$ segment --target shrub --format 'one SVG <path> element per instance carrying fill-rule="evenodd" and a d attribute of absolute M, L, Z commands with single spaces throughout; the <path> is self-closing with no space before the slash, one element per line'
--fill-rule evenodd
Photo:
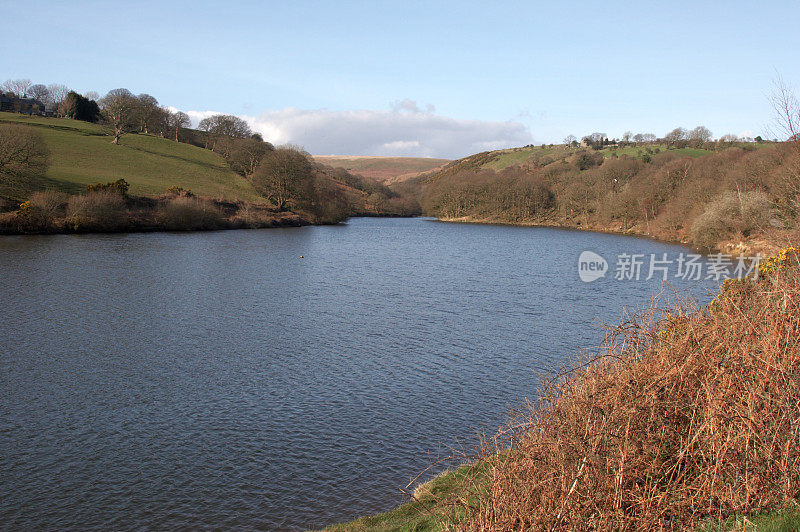
<path fill-rule="evenodd" d="M 69 226 L 78 231 L 119 231 L 124 229 L 128 226 L 127 213 L 125 206 L 125 200 L 118 191 L 110 189 L 100 189 L 84 195 L 73 196 L 69 200 L 67 207 L 67 222 Z"/>
<path fill-rule="evenodd" d="M 191 191 L 182 187 L 178 186 L 172 186 L 166 189 L 167 194 L 178 196 L 187 197 L 192 197 L 195 195 Z"/>
<path fill-rule="evenodd" d="M 34 232 L 45 231 L 51 228 L 56 224 L 56 219 L 64 217 L 69 196 L 60 192 L 49 190 L 32 194 L 29 200 L 21 204 L 19 209 L 15 214 L 12 225 L 18 229 L 25 232 Z"/>
<path fill-rule="evenodd" d="M 182 196 L 172 199 L 162 206 L 157 214 L 158 221 L 165 229 L 174 231 L 218 229 L 224 226 L 222 214 L 218 208 L 210 202 L 193 197 Z"/>
<path fill-rule="evenodd" d="M 31 208 L 45 214 L 51 218 L 63 217 L 66 213 L 66 209 L 70 196 L 62 192 L 53 190 L 47 190 L 34 193 L 30 196 L 29 201 Z"/>
<path fill-rule="evenodd" d="M 576 167 L 582 171 L 590 168 L 595 166 L 599 166 L 603 164 L 604 158 L 602 153 L 591 154 L 587 152 L 582 152 L 577 155 L 575 162 Z"/>
<path fill-rule="evenodd" d="M 692 240 L 697 244 L 706 248 L 712 248 L 720 242 L 738 233 L 746 236 L 768 224 L 772 205 L 765 193 L 755 192 L 736 193 L 728 191 L 707 206 L 704 212 L 692 223 L 691 232 Z"/>
<path fill-rule="evenodd" d="M 114 191 L 118 193 L 122 196 L 126 196 L 130 185 L 123 178 L 116 181 L 103 184 L 104 183 L 99 183 L 91 184 L 86 186 L 86 191 L 90 193 L 98 191 Z"/>

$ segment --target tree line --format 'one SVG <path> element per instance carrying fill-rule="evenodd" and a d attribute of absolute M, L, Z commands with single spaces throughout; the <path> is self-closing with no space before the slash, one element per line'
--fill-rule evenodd
<path fill-rule="evenodd" d="M 581 145 L 598 150 L 608 146 L 619 147 L 653 144 L 665 144 L 671 147 L 680 148 L 691 147 L 700 148 L 705 146 L 713 140 L 713 133 L 706 127 L 701 125 L 689 130 L 682 127 L 678 127 L 666 133 L 662 138 L 652 133 L 633 133 L 627 130 L 620 139 L 610 138 L 606 133 L 596 132 L 586 135 L 580 141 L 573 135 L 566 136 L 563 141 L 564 146 L 577 147 Z M 763 142 L 762 136 L 758 136 L 754 138 L 740 136 L 733 134 L 725 134 L 717 140 L 722 143 L 747 142 Z"/>

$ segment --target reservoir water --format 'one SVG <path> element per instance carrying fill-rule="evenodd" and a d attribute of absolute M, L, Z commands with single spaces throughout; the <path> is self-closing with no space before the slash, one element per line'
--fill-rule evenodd
<path fill-rule="evenodd" d="M 403 501 L 399 488 L 452 447 L 472 447 L 480 431 L 494 432 L 508 411 L 536 393 L 538 379 L 559 369 L 580 349 L 598 345 L 604 334 L 600 324 L 620 321 L 624 307 L 641 307 L 663 288 L 659 275 L 646 282 L 646 263 L 639 281 L 613 279 L 618 254 L 688 254 L 687 248 L 637 238 L 555 229 L 449 224 L 423 219 L 356 219 L 338 226 L 175 234 L 72 235 L 0 237 L 0 528 L 101 530 L 226 528 L 279 530 L 313 528 L 388 509 Z M 578 256 L 588 249 L 609 260 L 609 274 L 590 284 L 578 279 Z M 670 279 L 673 287 L 707 302 L 715 282 Z"/>

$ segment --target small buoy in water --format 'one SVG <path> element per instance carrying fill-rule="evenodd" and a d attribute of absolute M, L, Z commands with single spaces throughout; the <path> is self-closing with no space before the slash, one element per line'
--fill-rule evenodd
<path fill-rule="evenodd" d="M 301 259 L 305 257 L 303 255 L 302 254 L 299 258 Z"/>

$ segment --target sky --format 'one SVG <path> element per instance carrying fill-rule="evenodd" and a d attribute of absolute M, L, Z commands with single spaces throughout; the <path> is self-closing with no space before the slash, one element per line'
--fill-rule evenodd
<path fill-rule="evenodd" d="M 161 104 L 188 112 L 195 119 L 219 112 L 243 117 L 270 142 L 298 144 L 315 154 L 432 156 L 454 158 L 493 148 L 560 142 L 569 134 L 579 137 L 598 131 L 619 138 L 625 131 L 664 134 L 675 127 L 707 126 L 717 137 L 727 134 L 763 135 L 773 116 L 768 100 L 776 74 L 800 89 L 800 2 L 795 1 L 643 2 L 417 2 L 413 1 L 245 2 L 57 2 L 0 0 L 0 81 L 27 77 L 35 83 L 63 83 L 80 92 L 104 92 L 120 87 L 155 96 Z"/>

